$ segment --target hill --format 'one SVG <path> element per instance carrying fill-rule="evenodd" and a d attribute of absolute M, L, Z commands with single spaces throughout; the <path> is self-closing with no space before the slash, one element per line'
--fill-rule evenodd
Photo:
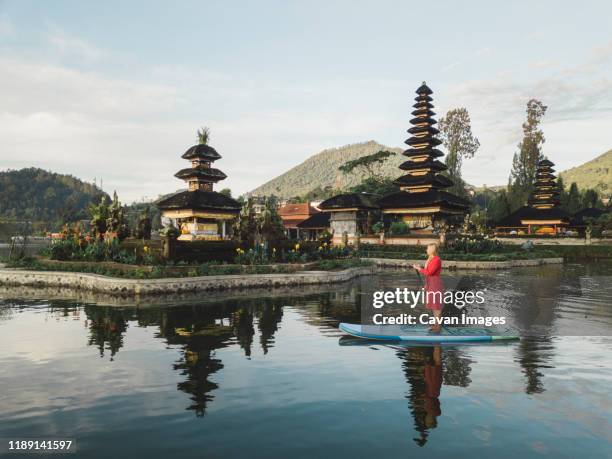
<path fill-rule="evenodd" d="M 249 195 L 269 195 L 273 194 L 282 198 L 289 198 L 303 195 L 317 188 L 323 189 L 327 187 L 344 190 L 361 182 L 364 176 L 357 173 L 347 175 L 339 171 L 338 167 L 351 160 L 383 150 L 401 153 L 402 149 L 388 147 L 373 141 L 369 141 L 336 148 L 324 150 L 312 156 L 302 163 L 279 176 L 251 191 Z M 575 181 L 580 189 L 594 188 L 604 195 L 610 195 L 612 191 L 612 149 L 598 157 L 581 165 L 559 173 L 567 187 Z M 385 176 L 394 178 L 399 175 L 398 165 L 406 159 L 399 154 L 388 159 L 382 167 L 381 171 Z M 497 191 L 504 189 L 506 185 L 486 187 L 490 190 Z M 475 187 L 475 191 L 482 191 L 482 187 Z"/>
<path fill-rule="evenodd" d="M 105 193 L 94 185 L 82 181 L 72 176 L 54 173 L 37 168 L 26 168 L 17 170 L 0 171 L 0 219 L 5 221 L 26 220 L 34 222 L 46 222 L 50 227 L 56 227 L 64 221 L 72 221 L 87 218 L 87 209 L 91 203 L 98 202 Z"/>
<path fill-rule="evenodd" d="M 395 152 L 399 154 L 391 157 L 383 164 L 381 171 L 385 176 L 394 177 L 399 175 L 398 166 L 406 159 L 398 153 L 403 151 L 399 148 L 391 148 L 373 141 L 348 145 L 342 147 L 324 150 L 312 156 L 302 163 L 279 176 L 267 182 L 249 193 L 256 196 L 273 194 L 282 198 L 287 198 L 303 195 L 318 187 L 323 188 L 330 186 L 335 189 L 345 189 L 359 184 L 365 176 L 357 173 L 345 174 L 337 169 L 338 167 L 351 160 L 383 150 Z"/>
<path fill-rule="evenodd" d="M 594 188 L 603 195 L 610 195 L 612 192 L 612 149 L 596 158 L 581 165 L 562 172 L 558 175 L 563 179 L 565 186 L 569 186 L 572 182 L 576 182 L 579 189 Z"/>

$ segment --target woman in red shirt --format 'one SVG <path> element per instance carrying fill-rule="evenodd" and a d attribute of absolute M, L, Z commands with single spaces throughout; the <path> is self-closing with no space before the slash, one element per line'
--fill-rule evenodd
<path fill-rule="evenodd" d="M 440 275 L 442 266 L 441 260 L 438 254 L 438 248 L 437 244 L 428 244 L 427 251 L 428 258 L 424 267 L 414 263 L 413 268 L 426 276 L 425 286 L 426 302 L 426 307 L 432 311 L 437 322 L 429 329 L 432 331 L 439 332 L 441 327 L 440 321 L 442 312 L 444 289 Z"/>

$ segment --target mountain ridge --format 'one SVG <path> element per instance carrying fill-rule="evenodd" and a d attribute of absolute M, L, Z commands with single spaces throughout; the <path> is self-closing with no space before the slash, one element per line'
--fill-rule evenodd
<path fill-rule="evenodd" d="M 383 150 L 391 151 L 397 154 L 388 159 L 381 167 L 382 175 L 393 178 L 398 177 L 400 173 L 398 166 L 406 159 L 401 155 L 402 149 L 395 147 L 388 147 L 373 140 L 345 145 L 340 147 L 325 149 L 313 155 L 294 167 L 247 193 L 248 196 L 275 195 L 281 198 L 290 198 L 303 195 L 319 187 L 323 189 L 329 187 L 345 190 L 360 183 L 365 175 L 356 171 L 350 174 L 345 174 L 338 170 L 338 167 L 351 160 Z M 575 181 L 580 189 L 594 188 L 599 192 L 606 195 L 612 193 L 612 149 L 581 165 L 560 172 L 559 176 L 563 178 L 566 188 Z M 490 189 L 505 188 L 506 184 L 486 187 Z M 473 187 L 478 190 L 483 187 Z"/>
<path fill-rule="evenodd" d="M 247 194 L 256 196 L 273 194 L 282 198 L 287 198 L 303 195 L 318 187 L 324 188 L 330 186 L 334 188 L 343 189 L 359 184 L 366 175 L 356 172 L 347 175 L 337 169 L 348 161 L 384 150 L 396 153 L 396 155 L 389 158 L 381 167 L 382 174 L 386 176 L 397 176 L 398 166 L 406 159 L 401 155 L 402 149 L 395 147 L 389 147 L 372 140 L 364 142 L 350 144 L 335 148 L 326 149 L 309 157 L 304 161 L 278 176 L 264 183 Z"/>
<path fill-rule="evenodd" d="M 572 182 L 576 182 L 579 189 L 589 188 L 593 188 L 599 192 L 608 195 L 612 192 L 612 148 L 593 159 L 586 162 L 581 165 L 566 170 L 559 173 L 559 175 L 563 180 L 565 187 L 569 187 Z"/>

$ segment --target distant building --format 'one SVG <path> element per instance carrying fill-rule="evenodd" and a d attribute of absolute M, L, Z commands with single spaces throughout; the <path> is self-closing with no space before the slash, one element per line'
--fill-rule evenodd
<path fill-rule="evenodd" d="M 496 228 L 496 233 L 531 234 L 558 234 L 569 224 L 569 215 L 561 209 L 559 197 L 560 193 L 553 168 L 554 164 L 550 160 L 545 159 L 538 162 L 534 192 L 527 205 L 522 207 L 500 222 Z"/>
<path fill-rule="evenodd" d="M 229 238 L 227 222 L 233 220 L 239 213 L 241 209 L 241 204 L 235 200 L 223 194 L 213 191 L 213 184 L 227 177 L 222 171 L 211 167 L 211 163 L 221 158 L 215 149 L 206 144 L 201 144 L 191 147 L 181 157 L 191 162 L 191 167 L 180 170 L 174 175 L 188 183 L 188 190 L 171 195 L 155 202 L 162 214 L 162 219 L 171 219 L 180 230 L 179 240 L 219 240 Z"/>
<path fill-rule="evenodd" d="M 374 195 L 366 193 L 348 193 L 335 196 L 324 201 L 320 205 L 322 212 L 330 214 L 330 230 L 333 235 L 333 243 L 337 245 L 342 243 L 345 236 L 349 244 L 353 244 L 357 236 L 359 236 L 371 233 L 371 227 L 379 212 L 379 208 Z"/>
<path fill-rule="evenodd" d="M 266 202 L 266 197 L 264 196 L 252 196 L 247 199 L 251 199 L 253 211 L 257 215 L 261 214 L 265 208 Z"/>
<path fill-rule="evenodd" d="M 304 221 L 314 214 L 319 212 L 315 208 L 311 206 L 309 202 L 304 203 L 288 204 L 283 205 L 278 209 L 278 213 L 282 220 L 286 233 L 289 238 L 300 238 L 298 224 Z"/>
<path fill-rule="evenodd" d="M 444 190 L 454 184 L 451 180 L 440 174 L 448 167 L 435 158 L 443 157 L 443 152 L 435 148 L 442 143 L 436 136 L 439 132 L 434 126 L 437 122 L 433 117 L 432 91 L 424 82 L 416 91 L 417 95 L 412 114 L 414 118 L 409 122 L 413 125 L 408 131 L 413 136 L 404 142 L 411 147 L 402 153 L 409 159 L 398 167 L 407 172 L 394 182 L 400 187 L 400 191 L 383 197 L 378 201 L 383 213 L 390 219 L 404 221 L 412 231 L 431 232 L 439 225 L 447 223 L 453 216 L 461 219 L 469 210 L 470 205 L 468 201 Z"/>
<path fill-rule="evenodd" d="M 306 240 L 313 241 L 318 240 L 319 236 L 326 232 L 331 233 L 330 228 L 330 213 L 326 212 L 319 212 L 314 214 L 307 219 L 297 224 L 300 238 Z"/>

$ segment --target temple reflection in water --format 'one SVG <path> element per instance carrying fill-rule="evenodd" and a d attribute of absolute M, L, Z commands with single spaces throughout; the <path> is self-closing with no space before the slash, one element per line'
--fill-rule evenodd
<path fill-rule="evenodd" d="M 245 358 L 250 359 L 256 347 L 265 355 L 271 353 L 276 345 L 275 337 L 283 325 L 284 309 L 288 304 L 298 316 L 301 323 L 314 328 L 329 339 L 338 340 L 337 324 L 342 321 L 355 322 L 360 321 L 360 292 L 363 288 L 359 280 L 335 289 L 326 288 L 297 296 L 286 295 L 254 298 L 245 295 L 201 303 L 196 302 L 168 307 L 126 307 L 85 305 L 75 307 L 73 302 L 51 301 L 50 308 L 56 317 L 84 320 L 88 331 L 88 345 L 94 346 L 101 357 L 113 360 L 124 345 L 124 337 L 129 327 L 154 327 L 156 339 L 162 340 L 171 348 L 178 349 L 179 355 L 171 367 L 181 376 L 176 388 L 188 395 L 190 401 L 185 408 L 194 411 L 197 417 L 204 416 L 214 397 L 220 383 L 215 375 L 226 366 L 218 351 L 231 347 L 240 349 Z M 444 386 L 467 388 L 471 383 L 472 366 L 477 365 L 470 356 L 469 348 L 432 346 L 406 347 L 394 346 L 393 350 L 400 361 L 400 366 L 407 385 L 405 392 L 396 394 L 398 400 L 405 398 L 413 421 L 416 445 L 423 446 L 432 441 L 431 434 L 442 421 L 444 414 Z M 551 269 L 540 273 L 537 284 L 525 284 L 520 295 L 512 295 L 504 300 L 518 322 L 525 327 L 548 326 L 555 321 L 554 309 L 563 291 L 564 279 L 559 270 Z M 525 376 L 525 393 L 532 394 L 544 391 L 542 370 L 548 367 L 554 356 L 554 349 L 549 333 L 524 338 L 515 348 L 515 359 Z M 533 297 L 533 307 L 527 309 L 520 307 L 528 296 Z M 469 277 L 466 281 L 475 285 L 483 280 Z M 499 279 L 499 288 L 503 288 L 503 279 Z M 495 289 L 489 278 L 488 285 Z"/>

